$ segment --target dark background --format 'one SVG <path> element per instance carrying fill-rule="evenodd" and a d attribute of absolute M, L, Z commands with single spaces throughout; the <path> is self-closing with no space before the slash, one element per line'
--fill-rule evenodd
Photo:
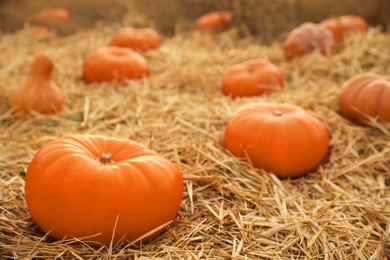
<path fill-rule="evenodd" d="M 361 16 L 367 20 L 371 26 L 379 26 L 383 30 L 390 30 L 390 0 L 94 0 L 0 0 L 0 30 L 4 33 L 10 33 L 20 30 L 25 24 L 34 25 L 43 25 L 47 27 L 56 29 L 59 35 L 69 35 L 80 29 L 92 27 L 98 22 L 103 23 L 120 23 L 126 14 L 133 14 L 138 17 L 143 17 L 145 22 L 137 25 L 142 26 L 150 26 L 156 28 L 160 33 L 168 35 L 173 34 L 179 25 L 181 29 L 190 29 L 195 19 L 204 13 L 216 10 L 228 10 L 233 11 L 236 25 L 245 25 L 252 34 L 261 34 L 271 39 L 280 34 L 290 30 L 303 22 L 308 21 L 318 22 L 325 18 L 348 14 L 355 14 Z M 45 7 L 63 7 L 68 9 L 71 15 L 71 20 L 66 23 L 48 23 L 40 22 L 34 19 L 34 14 Z"/>

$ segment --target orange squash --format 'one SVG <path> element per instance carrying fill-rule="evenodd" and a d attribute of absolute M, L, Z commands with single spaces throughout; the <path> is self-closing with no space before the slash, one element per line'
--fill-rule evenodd
<path fill-rule="evenodd" d="M 110 45 L 115 46 L 129 48 L 138 51 L 146 51 L 158 48 L 161 44 L 161 38 L 158 33 L 154 30 L 150 28 L 141 28 L 137 29 L 133 28 L 121 28 L 112 35 Z"/>
<path fill-rule="evenodd" d="M 64 8 L 45 8 L 47 9 L 43 9 L 37 13 L 36 13 L 35 17 L 37 20 L 44 21 L 67 22 L 70 18 L 70 15 L 68 10 Z"/>
<path fill-rule="evenodd" d="M 233 97 L 244 97 L 260 95 L 271 92 L 276 89 L 280 89 L 284 84 L 284 79 L 282 71 L 275 64 L 263 59 L 251 59 L 239 64 L 237 64 L 227 69 L 222 78 L 222 89 L 224 94 Z"/>
<path fill-rule="evenodd" d="M 359 16 L 353 15 L 344 15 L 346 16 L 342 16 L 335 18 L 330 18 L 326 19 L 319 23 L 319 25 L 330 30 L 333 34 L 336 40 L 340 40 L 344 38 L 346 35 L 352 31 L 358 31 L 365 32 L 367 31 L 369 27 L 365 19 Z"/>
<path fill-rule="evenodd" d="M 43 146 L 36 154 L 29 165 L 26 173 L 25 188 L 25 197 L 29 211 L 37 225 L 52 237 L 59 239 L 90 236 L 85 241 L 93 241 L 108 245 L 111 241 L 115 244 L 121 239 L 131 242 L 174 219 L 180 206 L 183 192 L 183 178 L 180 171 L 173 163 L 154 152 L 133 141 L 92 135 L 67 135 L 52 141 Z M 161 229 L 147 238 L 155 237 L 165 229 Z"/>
<path fill-rule="evenodd" d="M 313 170 L 320 164 L 327 154 L 329 143 L 329 135 L 325 124 L 317 118 L 313 116 L 300 107 L 292 104 L 262 104 L 254 103 L 248 105 L 240 110 L 230 117 L 226 125 L 224 136 L 224 143 L 226 148 L 234 155 L 240 158 L 246 159 L 255 167 L 273 173 L 281 179 L 288 178 L 298 177 Z"/>
<path fill-rule="evenodd" d="M 51 114 L 62 110 L 64 103 L 64 96 L 62 92 L 55 83 L 51 80 L 52 72 L 54 67 L 53 60 L 45 54 L 40 54 L 35 57 L 28 75 L 24 82 L 11 93 L 9 97 L 9 104 L 12 109 L 25 113 L 29 113 L 33 110 L 43 114 Z"/>
<path fill-rule="evenodd" d="M 284 46 L 285 58 L 289 61 L 296 57 L 300 57 L 307 54 L 311 53 L 316 50 L 325 55 L 330 54 L 334 51 L 336 43 L 333 34 L 330 30 L 318 25 L 311 22 L 306 22 L 291 31 L 288 35 L 285 41 Z"/>
<path fill-rule="evenodd" d="M 233 19 L 233 15 L 231 12 L 227 11 L 213 11 L 215 12 L 210 12 L 205 14 L 201 16 L 195 21 L 194 25 L 194 29 L 198 31 L 210 32 L 215 31 L 221 30 L 225 30 L 231 27 Z"/>
<path fill-rule="evenodd" d="M 85 56 L 82 67 L 83 72 L 82 77 L 86 82 L 108 82 L 118 80 L 140 79 L 144 77 L 147 77 L 151 74 L 147 60 L 142 56 L 136 52 L 130 49 L 115 46 L 99 47 L 95 49 Z"/>
<path fill-rule="evenodd" d="M 344 83 L 341 89 L 338 99 L 338 103 L 339 109 L 342 115 L 350 120 L 361 124 L 365 124 L 369 122 L 371 118 L 376 118 L 380 121 L 390 122 L 390 75 L 380 75 L 373 73 L 362 73 L 351 78 Z"/>

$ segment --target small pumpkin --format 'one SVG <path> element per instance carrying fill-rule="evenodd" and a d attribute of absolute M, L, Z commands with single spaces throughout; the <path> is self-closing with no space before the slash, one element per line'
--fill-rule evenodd
<path fill-rule="evenodd" d="M 26 173 L 25 188 L 25 197 L 29 211 L 33 219 L 40 228 L 51 236 L 58 239 L 90 236 L 86 241 L 93 241 L 108 245 L 112 240 L 114 244 L 123 238 L 131 242 L 174 219 L 180 206 L 183 192 L 183 178 L 180 171 L 173 163 L 154 152 L 137 143 L 132 141 L 93 135 L 67 135 L 54 140 L 46 144 L 37 152 L 29 165 Z M 160 230 L 148 238 L 155 237 L 164 230 Z"/>
<path fill-rule="evenodd" d="M 341 114 L 346 118 L 357 123 L 364 124 L 368 123 L 372 117 L 376 118 L 380 121 L 390 122 L 390 75 L 380 75 L 375 73 L 367 72 L 355 76 L 346 81 L 342 86 L 338 99 L 338 106 Z"/>
<path fill-rule="evenodd" d="M 130 49 L 114 46 L 108 46 L 106 47 L 100 47 L 93 50 L 87 54 L 83 61 L 82 70 L 83 71 L 82 78 L 87 82 L 108 82 L 116 80 L 139 79 L 150 76 L 150 69 L 147 60 L 142 56 L 136 52 Z"/>
<path fill-rule="evenodd" d="M 38 12 L 35 16 L 36 19 L 42 21 L 47 21 L 64 22 L 68 21 L 70 19 L 70 15 L 68 10 L 64 8 L 45 8 Z"/>
<path fill-rule="evenodd" d="M 194 29 L 198 31 L 213 32 L 211 31 L 225 30 L 230 28 L 232 24 L 233 19 L 233 15 L 231 12 L 227 11 L 213 11 L 215 12 L 210 12 L 205 14 L 201 16 L 195 21 L 194 25 Z"/>
<path fill-rule="evenodd" d="M 367 31 L 369 27 L 365 19 L 359 16 L 353 15 L 346 15 L 338 17 L 326 19 L 320 22 L 319 25 L 330 30 L 333 34 L 336 40 L 340 40 L 344 38 L 346 35 L 352 31 L 358 31 L 365 32 Z"/>
<path fill-rule="evenodd" d="M 230 117 L 226 125 L 224 136 L 224 143 L 226 148 L 235 156 L 246 159 L 255 167 L 273 173 L 281 179 L 288 178 L 298 177 L 314 169 L 320 164 L 327 154 L 329 143 L 329 135 L 325 124 L 320 120 L 307 112 L 301 107 L 291 104 L 284 104 L 268 103 L 264 104 L 254 103 L 246 106 Z"/>
<path fill-rule="evenodd" d="M 161 44 L 161 38 L 158 33 L 154 30 L 150 28 L 138 28 L 140 29 L 132 28 L 121 28 L 114 33 L 111 38 L 110 45 L 115 46 L 129 48 L 138 51 L 146 51 L 158 48 Z"/>
<path fill-rule="evenodd" d="M 222 78 L 222 89 L 224 94 L 233 97 L 244 97 L 261 95 L 283 87 L 284 83 L 284 77 L 282 71 L 275 65 L 273 63 L 263 59 L 251 59 L 239 64 L 234 65 L 227 69 Z"/>
<path fill-rule="evenodd" d="M 64 101 L 64 95 L 57 85 L 51 80 L 54 64 L 51 58 L 45 54 L 40 54 L 35 57 L 28 75 L 24 82 L 11 93 L 9 97 L 9 104 L 12 109 L 25 113 L 29 113 L 33 110 L 43 114 L 52 114 L 63 109 Z"/>
<path fill-rule="evenodd" d="M 307 54 L 311 53 L 316 50 L 319 50 L 320 53 L 324 55 L 330 54 L 334 51 L 336 43 L 332 32 L 328 29 L 318 25 L 311 22 L 305 22 L 291 31 L 290 32 L 287 37 L 284 44 L 284 51 L 286 60 L 291 60 L 295 57 L 300 57 Z"/>

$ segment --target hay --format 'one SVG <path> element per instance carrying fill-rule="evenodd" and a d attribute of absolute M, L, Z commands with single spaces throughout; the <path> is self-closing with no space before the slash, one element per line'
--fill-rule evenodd
<path fill-rule="evenodd" d="M 389 257 L 390 211 L 390 134 L 388 125 L 375 123 L 368 127 L 358 126 L 342 118 L 338 113 L 336 100 L 342 83 L 351 76 L 364 71 L 371 71 L 383 74 L 389 73 L 390 55 L 390 36 L 372 28 L 366 35 L 355 34 L 348 38 L 335 55 L 327 58 L 316 53 L 288 63 L 283 60 L 282 44 L 278 42 L 265 46 L 256 36 L 237 37 L 243 33 L 238 27 L 221 34 L 209 35 L 183 32 L 165 40 L 161 48 L 144 54 L 151 66 L 152 77 L 138 82 L 87 84 L 80 80 L 82 58 L 89 49 L 107 44 L 111 33 L 119 26 L 113 26 L 78 32 L 65 38 L 35 39 L 25 34 L 4 35 L 0 42 L 0 128 L 0 254 L 3 259 L 232 259 L 383 259 Z M 149 243 L 105 246 L 84 244 L 81 239 L 54 240 L 42 232 L 31 219 L 24 200 L 24 172 L 37 150 L 48 141 L 69 133 L 97 134 L 133 140 L 148 146 L 175 163 L 181 170 L 185 179 L 185 190 L 182 203 L 177 217 L 164 234 Z M 241 106 L 253 102 L 280 102 L 297 104 L 324 121 L 330 130 L 331 138 L 329 155 L 317 169 L 301 178 L 281 181 L 271 174 L 256 169 L 229 154 L 223 147 L 221 139 L 227 118 Z M 53 78 L 66 95 L 65 110 L 51 117 L 38 114 L 18 115 L 9 110 L 7 100 L 9 93 L 25 78 L 33 58 L 38 52 L 46 52 L 54 59 L 55 67 Z M 281 67 L 286 77 L 286 87 L 267 96 L 231 100 L 220 92 L 219 81 L 226 67 L 253 57 L 262 57 L 270 60 Z"/>

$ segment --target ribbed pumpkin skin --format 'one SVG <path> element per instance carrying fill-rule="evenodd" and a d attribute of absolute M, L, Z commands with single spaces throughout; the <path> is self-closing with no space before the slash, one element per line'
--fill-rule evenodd
<path fill-rule="evenodd" d="M 109 46 L 105 47 L 100 47 L 93 50 L 87 54 L 83 61 L 82 68 L 82 78 L 87 82 L 106 82 L 136 79 L 141 79 L 150 75 L 150 69 L 147 60 L 142 56 L 133 50 L 126 48 L 114 46 Z"/>
<path fill-rule="evenodd" d="M 251 59 L 239 64 L 234 65 L 227 69 L 222 78 L 222 89 L 224 94 L 233 97 L 245 97 L 262 95 L 283 87 L 284 83 L 284 77 L 282 71 L 275 64 L 263 59 Z"/>
<path fill-rule="evenodd" d="M 54 140 L 42 147 L 34 157 L 27 169 L 25 185 L 25 198 L 32 217 L 37 224 L 41 228 L 51 236 L 58 239 L 97 235 L 86 240 L 106 244 L 110 243 L 115 228 L 114 243 L 123 237 L 129 241 L 133 241 L 148 232 L 174 219 L 181 203 L 183 188 L 183 179 L 179 170 L 174 164 L 148 149 L 132 141 L 97 136 L 81 135 L 69 135 Z M 114 162 L 104 163 L 99 160 L 103 153 L 110 153 Z"/>
<path fill-rule="evenodd" d="M 234 114 L 227 122 L 224 137 L 224 143 L 226 148 L 234 155 L 244 159 L 248 158 L 253 166 L 264 170 L 268 172 L 272 172 L 281 179 L 288 178 L 298 177 L 316 168 L 326 156 L 328 150 L 329 140 L 329 135 L 326 127 L 322 121 L 306 112 L 305 110 L 297 106 L 289 104 L 250 104 Z"/>
<path fill-rule="evenodd" d="M 366 21 L 362 17 L 354 15 L 344 15 L 346 16 L 342 16 L 335 18 L 329 18 L 324 20 L 319 23 L 319 25 L 330 30 L 333 34 L 336 40 L 340 40 L 344 38 L 346 35 L 352 31 L 358 31 L 365 32 L 367 31 L 369 27 Z"/>
<path fill-rule="evenodd" d="M 335 39 L 331 31 L 325 28 L 311 22 L 306 22 L 291 31 L 288 35 L 284 45 L 285 59 L 289 61 L 296 57 L 300 57 L 308 54 L 318 49 L 321 54 L 325 55 L 333 53 L 336 45 Z"/>
<path fill-rule="evenodd" d="M 342 87 L 338 99 L 338 104 L 340 112 L 344 117 L 357 123 L 364 124 L 368 123 L 370 117 L 374 117 L 381 121 L 390 122 L 390 75 L 380 75 L 373 73 L 364 73 L 355 76 L 345 82 Z"/>

